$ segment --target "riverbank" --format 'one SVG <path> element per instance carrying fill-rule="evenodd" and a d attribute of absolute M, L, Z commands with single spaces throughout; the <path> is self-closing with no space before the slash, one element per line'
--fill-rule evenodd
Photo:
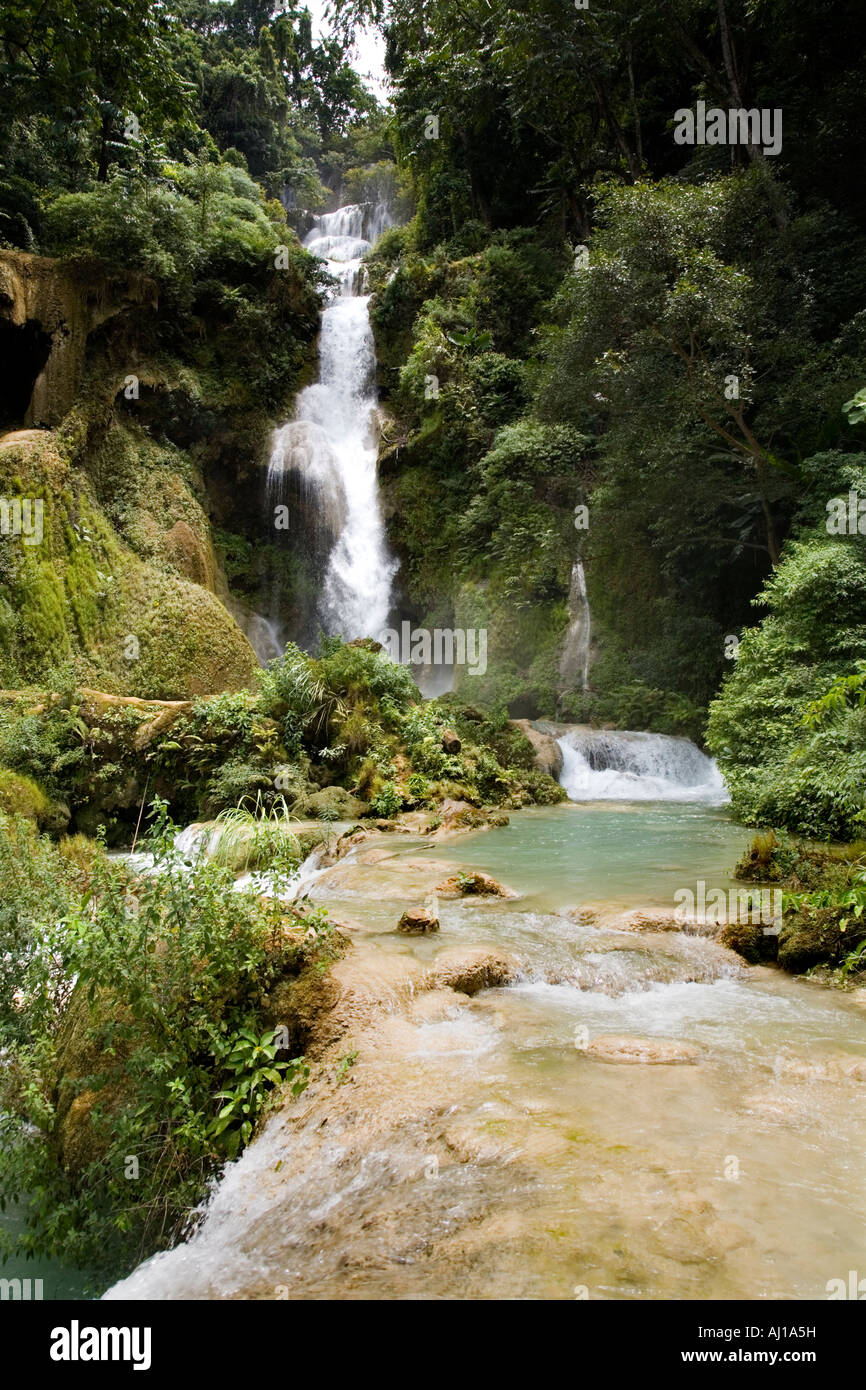
<path fill-rule="evenodd" d="M 307 891 L 349 931 L 353 949 L 331 970 L 332 994 L 310 1041 L 317 1065 L 308 1091 L 276 1112 L 238 1163 L 227 1168 L 198 1233 L 176 1250 L 156 1257 L 112 1291 L 111 1297 L 573 1298 L 581 1288 L 594 1298 L 810 1298 L 861 1256 L 857 1217 L 866 1214 L 859 1159 L 866 1132 L 860 1101 L 866 1068 L 866 1015 L 853 998 L 745 961 L 713 940 L 684 933 L 623 930 L 632 909 L 666 901 L 671 883 L 696 873 L 722 887 L 732 866 L 735 830 L 712 808 L 610 806 L 533 809 L 503 826 L 428 848 L 408 835 L 393 847 L 368 843 L 320 875 Z M 406 906 L 433 893 L 445 869 L 490 871 L 520 895 L 514 900 L 437 897 L 438 933 L 411 937 L 395 930 Z M 579 919 L 606 872 L 599 846 L 614 846 L 620 874 L 615 917 L 596 925 Z"/>

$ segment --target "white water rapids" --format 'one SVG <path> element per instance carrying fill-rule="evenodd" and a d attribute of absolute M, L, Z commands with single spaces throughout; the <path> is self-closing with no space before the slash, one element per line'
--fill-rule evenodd
<path fill-rule="evenodd" d="M 364 281 L 363 256 L 391 219 L 387 207 L 350 205 L 317 218 L 303 245 L 323 262 L 339 283 L 321 317 L 319 380 L 298 395 L 294 418 L 275 432 L 267 476 L 268 510 L 288 502 L 291 514 L 290 483 L 304 499 L 309 548 L 320 567 L 317 621 L 324 631 L 347 639 L 380 635 L 387 623 L 397 562 L 388 552 L 379 501 L 376 465 L 379 432 L 375 378 L 375 350 L 369 316 L 369 295 L 360 293 Z"/>
<path fill-rule="evenodd" d="M 563 759 L 560 781 L 572 801 L 611 800 L 629 801 L 671 800 L 719 804 L 728 799 L 724 784 L 716 764 L 687 739 L 646 732 L 607 732 L 576 727 L 558 737 Z"/>
<path fill-rule="evenodd" d="M 699 933 L 629 929 L 626 908 L 672 908 L 674 890 L 699 876 L 722 887 L 743 838 L 716 808 L 668 803 L 563 805 L 523 813 L 508 825 L 437 846 L 407 834 L 365 842 L 318 877 L 310 893 L 352 932 L 352 949 L 331 971 L 337 990 L 335 1041 L 314 1062 L 310 1088 L 296 1101 L 286 1097 L 213 1189 L 203 1220 L 189 1239 L 150 1259 L 106 1294 L 109 1299 L 574 1299 L 578 1287 L 591 1299 L 823 1299 L 827 1281 L 863 1265 L 866 1015 L 855 999 L 744 961 Z M 440 933 L 406 938 L 394 929 L 407 903 L 425 902 L 445 875 L 461 868 L 490 870 L 521 895 L 516 901 L 439 898 Z M 460 963 L 504 953 L 516 964 L 510 983 L 474 992 L 447 987 Z M 686 1050 L 679 1064 L 619 1064 L 603 1048 L 630 1042 Z"/>

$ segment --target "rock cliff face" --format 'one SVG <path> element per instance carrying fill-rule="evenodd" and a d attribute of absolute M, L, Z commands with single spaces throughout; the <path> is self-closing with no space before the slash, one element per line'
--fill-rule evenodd
<path fill-rule="evenodd" d="M 300 263 L 275 286 L 245 286 L 249 302 L 274 325 L 274 348 L 251 366 L 249 338 L 227 330 L 225 306 L 203 291 L 188 313 L 143 273 L 110 268 L 92 259 L 57 259 L 0 249 L 0 520 L 0 685 L 40 684 L 55 669 L 72 664 L 76 680 L 116 693 L 169 699 L 237 690 L 256 682 L 259 662 L 243 630 L 261 622 L 254 611 L 258 594 L 280 588 L 305 598 L 311 579 L 277 546 L 261 513 L 261 485 L 270 433 L 312 361 L 320 301 L 306 269 Z M 25 534 L 19 518 L 39 512 L 40 539 Z"/>
<path fill-rule="evenodd" d="M 547 773 L 557 781 L 562 769 L 563 757 L 555 733 L 547 731 L 545 727 L 528 719 L 515 719 L 510 722 L 522 732 L 533 746 L 535 766 L 541 771 Z"/>
<path fill-rule="evenodd" d="M 151 698 L 182 698 L 240 689 L 255 680 L 258 664 L 251 647 L 224 604 L 229 588 L 214 546 L 207 491 L 190 450 L 171 442 L 159 420 L 150 420 L 146 389 L 165 395 L 172 365 L 150 357 L 145 346 L 159 341 L 156 332 L 157 291 L 154 282 L 140 273 L 115 274 L 93 262 L 59 260 L 0 249 L 0 348 L 5 366 L 0 393 L 0 684 L 16 686 L 39 682 L 44 673 L 72 663 L 78 679 L 113 692 Z M 123 361 L 135 361 L 145 393 L 139 410 L 130 409 L 122 397 Z M 15 525 L 19 512 L 27 518 L 27 527 Z"/>
<path fill-rule="evenodd" d="M 95 266 L 41 257 L 20 251 L 0 250 L 0 344 L 9 366 L 6 382 L 0 389 L 0 418 L 9 425 L 50 427 L 59 424 L 74 402 L 83 374 L 88 337 L 102 323 L 131 307 L 156 309 L 157 293 L 154 282 L 142 274 L 110 275 Z"/>
<path fill-rule="evenodd" d="M 44 672 L 73 662 L 78 678 L 118 694 L 173 699 L 239 689 L 253 682 L 258 667 L 253 650 L 214 590 L 217 581 L 207 519 L 181 473 L 182 460 L 154 446 L 136 429 L 114 426 L 108 437 L 118 472 L 127 461 L 148 483 L 140 496 L 128 488 L 122 514 L 102 498 L 87 467 L 81 467 L 63 435 L 45 430 L 18 430 L 0 437 L 0 499 L 24 498 L 40 510 L 39 538 L 5 533 L 0 540 L 0 680 L 8 686 L 36 683 Z"/>

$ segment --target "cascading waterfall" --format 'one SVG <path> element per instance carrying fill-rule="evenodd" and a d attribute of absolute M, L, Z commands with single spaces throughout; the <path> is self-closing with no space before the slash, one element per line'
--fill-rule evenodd
<path fill-rule="evenodd" d="M 563 754 L 560 780 L 571 800 L 651 800 L 694 801 L 717 805 L 728 799 L 723 780 L 714 761 L 687 739 L 636 731 L 606 732 L 580 726 L 565 730 L 557 740 Z M 564 688 L 589 690 L 591 616 L 583 564 L 578 558 L 572 568 L 569 597 L 570 622 L 560 660 L 559 673 Z"/>
<path fill-rule="evenodd" d="M 569 596 L 570 623 L 560 662 L 560 678 L 567 687 L 579 681 L 581 689 L 587 690 L 589 681 L 591 619 L 583 563 L 578 558 L 572 569 Z"/>
<path fill-rule="evenodd" d="M 398 563 L 388 552 L 379 501 L 376 468 L 378 432 L 374 342 L 368 312 L 369 296 L 364 294 L 362 258 L 374 240 L 392 221 L 387 205 L 349 205 L 317 218 L 303 245 L 323 262 L 339 284 L 322 314 L 319 381 L 299 393 L 294 418 L 275 432 L 266 483 L 266 503 L 270 520 L 279 506 L 288 506 L 290 535 L 294 530 L 292 514 L 300 516 L 309 557 L 318 582 L 318 603 L 304 636 L 316 628 L 350 639 L 363 636 L 378 637 L 386 626 L 391 603 L 391 587 Z M 271 594 L 271 607 L 278 612 L 279 593 Z"/>
<path fill-rule="evenodd" d="M 626 731 L 614 732 L 575 728 L 567 731 L 557 739 L 564 756 L 560 779 L 571 800 L 652 800 L 695 801 L 718 805 L 727 799 L 723 780 L 715 763 L 688 740 L 654 733 Z"/>

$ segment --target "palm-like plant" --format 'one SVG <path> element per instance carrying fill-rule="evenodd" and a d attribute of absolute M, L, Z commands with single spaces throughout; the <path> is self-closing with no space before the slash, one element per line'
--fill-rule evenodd
<path fill-rule="evenodd" d="M 291 827 L 293 823 L 287 802 L 283 796 L 279 796 L 269 806 L 264 802 L 260 791 L 252 805 L 241 803 L 220 813 L 217 819 L 220 832 L 213 850 L 212 859 L 241 873 L 276 863 L 283 869 L 296 868 L 302 857 L 301 846 Z"/>

